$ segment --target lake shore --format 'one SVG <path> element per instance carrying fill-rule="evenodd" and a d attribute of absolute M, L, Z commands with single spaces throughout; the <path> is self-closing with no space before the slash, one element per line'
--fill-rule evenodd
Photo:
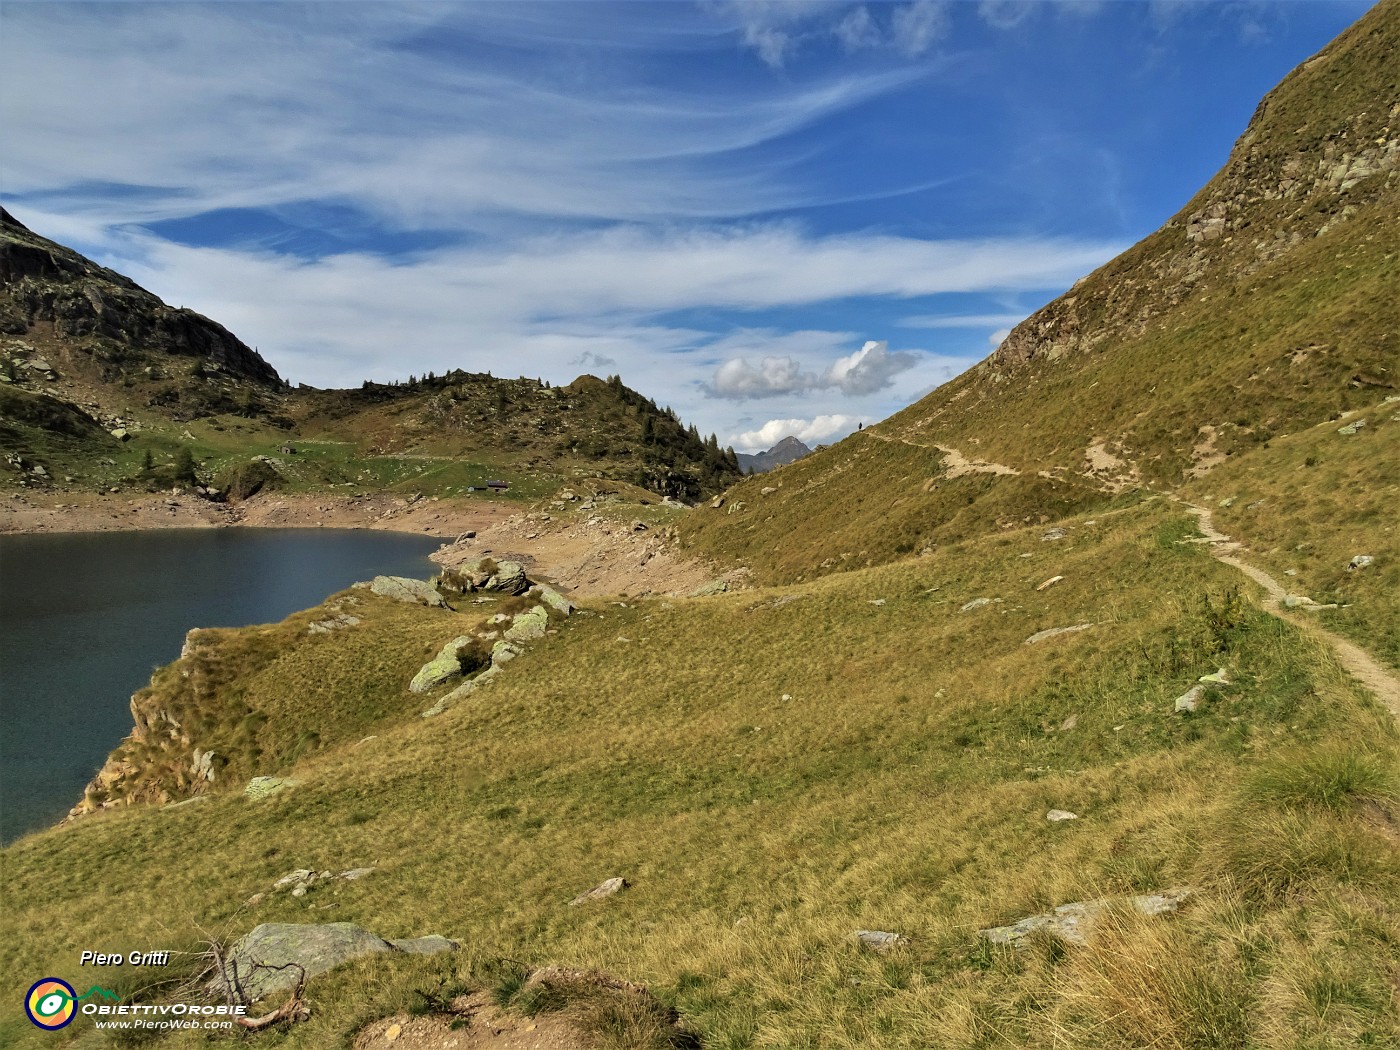
<path fill-rule="evenodd" d="M 410 498 L 386 493 L 355 495 L 272 493 L 235 504 L 214 503 L 194 496 L 166 492 L 139 495 L 57 492 L 13 493 L 0 499 L 0 534 L 67 533 L 227 527 L 368 529 L 413 533 L 451 540 L 468 531 L 481 531 L 522 511 L 522 506 L 485 497 L 473 499 Z"/>
<path fill-rule="evenodd" d="M 441 539 L 445 543 L 430 559 L 448 568 L 489 555 L 521 560 L 529 570 L 580 596 L 686 593 L 715 579 L 721 572 L 680 552 L 675 544 L 652 532 L 635 532 L 629 525 L 610 521 L 557 521 L 546 526 L 530 520 L 527 507 L 485 496 L 472 499 L 409 498 L 387 493 L 353 495 L 269 493 L 232 505 L 167 492 L 143 495 L 33 492 L 0 497 L 0 534 L 46 534 L 232 527 L 358 529 L 408 533 Z M 453 543 L 469 531 L 477 534 L 475 540 Z M 732 585 L 741 585 L 740 576 L 730 573 Z"/>

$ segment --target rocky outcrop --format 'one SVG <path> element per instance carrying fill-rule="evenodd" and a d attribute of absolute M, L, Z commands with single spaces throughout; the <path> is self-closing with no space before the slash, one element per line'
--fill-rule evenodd
<path fill-rule="evenodd" d="M 403 577 L 389 576 L 377 576 L 369 583 L 368 588 L 372 593 L 396 600 L 436 607 L 446 608 L 447 604 L 440 593 L 430 584 L 423 581 Z"/>
<path fill-rule="evenodd" d="M 50 325 L 57 336 L 76 341 L 102 341 L 143 353 L 154 352 L 201 360 L 233 376 L 278 389 L 283 385 L 275 369 L 223 326 L 191 310 L 173 308 L 127 278 L 33 232 L 0 207 L 0 331 L 22 336 L 38 325 Z"/>
<path fill-rule="evenodd" d="M 293 989 L 302 978 L 314 977 L 344 963 L 370 954 L 399 953 L 425 954 L 455 950 L 460 946 L 455 942 L 437 935 L 399 940 L 386 940 L 353 923 L 316 924 L 265 923 L 254 928 L 227 953 L 222 971 L 207 985 L 208 994 L 217 998 L 249 1003 Z"/>
<path fill-rule="evenodd" d="M 1043 931 L 1073 945 L 1082 946 L 1087 944 L 1094 925 L 1112 906 L 1124 907 L 1145 916 L 1156 916 L 1174 912 L 1193 891 L 1188 888 L 1174 888 L 1157 893 L 1117 899 L 1101 899 L 1073 902 L 1057 907 L 1051 912 L 1030 916 L 1011 925 L 980 930 L 980 935 L 992 943 L 1019 946 L 1033 933 Z"/>

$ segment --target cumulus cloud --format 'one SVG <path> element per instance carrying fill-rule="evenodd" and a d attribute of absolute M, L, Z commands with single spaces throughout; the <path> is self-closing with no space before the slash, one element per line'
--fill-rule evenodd
<path fill-rule="evenodd" d="M 889 386 L 894 376 L 913 367 L 918 362 L 918 355 L 911 352 L 889 352 L 887 341 L 867 341 L 860 350 L 835 362 L 824 376 L 825 382 L 850 395 L 862 395 L 874 393 Z"/>
<path fill-rule="evenodd" d="M 769 398 L 825 389 L 835 390 L 850 396 L 860 396 L 875 393 L 890 386 L 894 376 L 915 366 L 920 357 L 909 351 L 889 352 L 887 341 L 867 341 L 859 351 L 839 358 L 821 373 L 805 369 L 792 356 L 765 356 L 756 364 L 739 357 L 729 359 L 720 365 L 706 391 L 711 396 L 736 400 Z"/>
<path fill-rule="evenodd" d="M 819 384 L 819 377 L 809 372 L 803 372 L 798 362 L 790 357 L 763 357 L 756 366 L 740 358 L 729 359 L 717 369 L 711 386 L 714 396 L 732 399 L 764 398 L 809 390 Z"/>
<path fill-rule="evenodd" d="M 737 434 L 732 441 L 732 446 L 741 451 L 757 451 L 769 448 L 790 435 L 809 445 L 826 440 L 834 436 L 843 436 L 855 429 L 862 420 L 855 416 L 839 414 L 817 415 L 811 420 L 799 418 L 769 420 L 757 429 Z"/>

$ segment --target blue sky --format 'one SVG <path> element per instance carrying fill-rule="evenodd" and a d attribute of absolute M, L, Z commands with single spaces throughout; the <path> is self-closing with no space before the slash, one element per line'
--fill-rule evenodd
<path fill-rule="evenodd" d="M 0 197 L 23 222 L 129 275 L 173 304 L 194 307 L 227 325 L 293 381 L 328 386 L 460 368 L 567 382 L 579 373 L 613 374 L 741 450 L 765 447 L 788 433 L 825 442 L 907 405 L 986 355 L 1009 327 L 1167 219 L 1220 167 L 1264 92 L 1368 9 L 1370 0 L 1151 0 L 917 0 L 887 3 L 641 0 L 619 3 L 19 3 L 2 0 Z"/>

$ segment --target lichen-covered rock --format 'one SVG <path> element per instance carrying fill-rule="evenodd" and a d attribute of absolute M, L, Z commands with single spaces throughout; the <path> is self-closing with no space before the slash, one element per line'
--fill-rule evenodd
<path fill-rule="evenodd" d="M 521 651 L 519 646 L 503 639 L 494 644 L 491 651 L 491 664 L 494 669 L 515 658 Z"/>
<path fill-rule="evenodd" d="M 393 942 L 388 941 L 353 923 L 343 922 L 324 924 L 265 923 L 256 927 L 236 944 L 226 957 L 224 968 L 206 987 L 210 994 L 221 999 L 229 995 L 250 1002 L 294 988 L 303 974 L 308 978 L 325 972 L 345 962 L 370 954 L 401 952 L 420 954 L 456 950 L 458 944 L 436 935 Z"/>
<path fill-rule="evenodd" d="M 544 603 L 565 616 L 571 615 L 574 610 L 574 605 L 563 595 L 549 586 L 541 584 L 535 588 L 539 598 Z"/>
<path fill-rule="evenodd" d="M 289 778 L 282 778 L 271 776 L 258 776 L 251 779 L 244 790 L 245 797 L 254 800 L 259 800 L 277 793 L 288 787 L 294 786 L 300 782 Z"/>
<path fill-rule="evenodd" d="M 393 576 L 376 576 L 369 586 L 372 593 L 396 600 L 421 604 L 433 607 L 446 607 L 446 602 L 433 586 L 425 581 Z"/>
<path fill-rule="evenodd" d="M 446 643 L 434 659 L 423 665 L 410 683 L 410 691 L 416 693 L 426 692 L 447 681 L 471 672 L 485 663 L 485 659 L 474 639 L 468 636 L 459 636 Z"/>
<path fill-rule="evenodd" d="M 980 935 L 991 942 L 1017 946 L 1033 932 L 1044 930 L 1069 943 L 1081 946 L 1085 945 L 1094 923 L 1116 902 L 1106 899 L 1074 902 L 1057 907 L 1051 912 L 1028 917 L 1008 926 L 979 930 Z M 1118 902 L 1145 916 L 1156 916 L 1176 911 L 1180 905 L 1193 891 L 1188 888 L 1174 888 L 1158 893 L 1128 897 Z"/>
<path fill-rule="evenodd" d="M 513 561 L 498 562 L 495 574 L 486 581 L 483 589 L 492 590 L 511 595 L 519 595 L 524 593 L 530 588 L 530 582 L 521 564 Z"/>
<path fill-rule="evenodd" d="M 520 642 L 533 640 L 544 637 L 548 623 L 548 613 L 544 606 L 537 605 L 528 611 L 515 616 L 511 627 L 503 634 L 506 641 Z"/>
<path fill-rule="evenodd" d="M 728 590 L 728 582 L 723 579 L 717 579 L 699 587 L 690 593 L 689 597 L 695 598 L 715 595 L 723 593 Z"/>
<path fill-rule="evenodd" d="M 500 668 L 494 664 L 462 683 L 442 697 L 435 703 L 421 713 L 421 717 L 434 717 L 443 713 L 459 701 L 465 699 L 500 673 Z"/>

